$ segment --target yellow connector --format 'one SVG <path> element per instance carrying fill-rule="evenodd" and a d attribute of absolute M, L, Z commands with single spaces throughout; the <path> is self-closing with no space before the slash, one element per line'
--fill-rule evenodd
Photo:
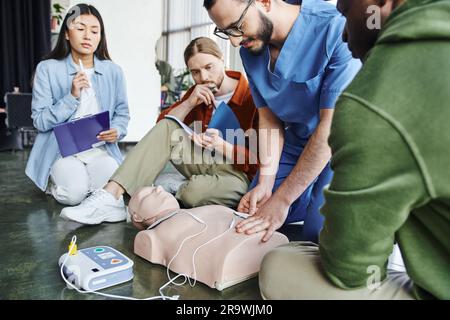
<path fill-rule="evenodd" d="M 69 252 L 69 256 L 70 255 L 72 256 L 77 255 L 77 247 L 76 242 L 75 244 L 73 240 L 68 247 Z"/>

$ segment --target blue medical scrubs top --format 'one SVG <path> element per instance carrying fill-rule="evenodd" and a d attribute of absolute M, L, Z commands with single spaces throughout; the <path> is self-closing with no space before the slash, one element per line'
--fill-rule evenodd
<path fill-rule="evenodd" d="M 320 120 L 320 110 L 334 108 L 337 98 L 350 83 L 362 65 L 359 60 L 353 59 L 347 45 L 342 39 L 342 34 L 346 20 L 337 10 L 335 6 L 322 0 L 303 0 L 300 13 L 283 46 L 272 72 L 270 68 L 270 53 L 267 45 L 262 54 L 257 57 L 244 48 L 240 51 L 244 67 L 248 76 L 252 94 L 255 104 L 258 108 L 267 107 L 285 124 L 285 149 L 287 144 L 302 150 L 315 130 Z"/>

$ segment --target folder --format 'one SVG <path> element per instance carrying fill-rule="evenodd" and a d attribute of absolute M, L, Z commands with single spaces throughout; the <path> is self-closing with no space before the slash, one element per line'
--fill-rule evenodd
<path fill-rule="evenodd" d="M 222 102 L 216 109 L 208 125 L 208 128 L 216 129 L 221 132 L 221 137 L 225 140 L 234 145 L 245 145 L 245 136 L 242 132 L 239 134 L 227 136 L 227 129 L 233 131 L 229 133 L 232 134 L 237 130 L 241 128 L 240 123 L 234 112 L 231 109 L 226 103 Z M 194 134 L 194 131 L 182 121 L 176 117 L 171 115 L 166 115 L 165 118 L 175 121 L 190 135 Z"/>
<path fill-rule="evenodd" d="M 221 137 L 225 140 L 234 145 L 245 144 L 244 139 L 244 135 L 242 131 L 239 135 L 235 130 L 241 129 L 240 123 L 237 117 L 228 104 L 223 102 L 216 107 L 216 110 L 208 126 L 209 129 L 218 129 L 221 133 Z M 231 130 L 229 135 L 227 138 L 227 130 Z M 242 137 L 240 139 L 236 137 Z"/>
<path fill-rule="evenodd" d="M 62 157 L 70 156 L 105 144 L 105 142 L 97 140 L 97 137 L 100 132 L 110 130 L 109 111 L 105 111 L 97 114 L 84 117 L 80 119 L 67 122 L 59 125 L 54 128 L 54 131 Z"/>

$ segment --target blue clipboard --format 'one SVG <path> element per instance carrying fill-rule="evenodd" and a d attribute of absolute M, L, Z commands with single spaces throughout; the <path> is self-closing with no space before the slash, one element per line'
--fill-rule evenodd
<path fill-rule="evenodd" d="M 227 137 L 227 129 L 233 131 L 229 133 L 234 132 L 239 129 L 241 129 L 240 123 L 238 119 L 235 114 L 229 106 L 229 105 L 223 102 L 217 106 L 214 114 L 208 125 L 208 128 L 212 128 L 216 129 L 220 131 L 223 139 L 230 143 L 234 145 L 239 144 L 242 144 L 242 142 L 240 143 L 240 139 L 231 136 Z"/>
<path fill-rule="evenodd" d="M 64 123 L 59 125 L 54 128 L 54 131 L 62 157 L 70 156 L 93 148 L 105 144 L 104 142 L 98 140 L 97 137 L 100 132 L 110 130 L 109 111 L 105 111 L 100 113 Z"/>

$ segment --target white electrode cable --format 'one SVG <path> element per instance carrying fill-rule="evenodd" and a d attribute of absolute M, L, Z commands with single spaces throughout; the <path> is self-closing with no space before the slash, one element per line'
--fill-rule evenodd
<path fill-rule="evenodd" d="M 187 237 L 182 241 L 175 254 L 167 265 L 166 271 L 169 281 L 160 287 L 159 290 L 160 295 L 141 299 L 137 298 L 117 295 L 107 294 L 90 290 L 83 291 L 70 282 L 68 280 L 64 274 L 64 267 L 76 244 L 77 239 L 76 234 L 72 237 L 68 252 L 61 266 L 60 271 L 61 276 L 68 286 L 73 289 L 82 294 L 86 294 L 91 293 L 106 297 L 127 300 L 154 300 L 158 299 L 167 300 L 179 300 L 179 295 L 167 296 L 161 291 L 171 284 L 178 286 L 183 286 L 187 281 L 191 287 L 195 286 L 197 280 L 196 277 L 197 275 L 195 261 L 195 257 L 197 253 L 201 248 L 223 236 L 234 227 L 235 223 L 234 217 L 230 222 L 229 227 L 224 232 L 202 244 L 195 249 L 192 258 L 192 263 L 193 271 L 192 276 L 194 280 L 191 283 L 191 278 L 186 274 L 179 274 L 172 278 L 170 275 L 170 266 L 175 259 L 179 254 L 186 241 L 196 237 L 202 234 L 207 230 L 208 226 L 204 221 L 188 211 L 182 210 L 178 210 L 174 213 L 184 213 L 190 216 L 195 220 L 204 225 L 204 228 L 199 232 L 193 235 Z M 180 277 L 184 277 L 184 281 L 180 283 L 174 281 Z"/>
<path fill-rule="evenodd" d="M 169 282 L 162 286 L 159 291 L 160 295 L 163 296 L 162 290 L 168 285 L 172 283 L 177 286 L 184 285 L 187 281 L 191 287 L 194 287 L 197 281 L 196 276 L 197 275 L 195 261 L 195 257 L 197 253 L 201 248 L 214 241 L 220 238 L 233 228 L 235 224 L 234 217 L 230 222 L 229 227 L 224 232 L 202 244 L 194 250 L 192 257 L 192 262 L 193 272 L 191 276 L 194 280 L 191 283 L 191 278 L 186 274 L 179 274 L 173 278 L 170 277 L 170 266 L 180 252 L 185 242 L 203 233 L 207 230 L 207 224 L 202 220 L 193 214 L 187 211 L 180 210 L 176 213 L 183 213 L 187 214 L 193 218 L 197 221 L 204 225 L 204 228 L 199 232 L 184 239 L 178 248 L 176 254 L 172 258 L 168 264 L 166 270 Z M 184 281 L 181 283 L 176 283 L 175 280 L 180 277 L 184 277 Z"/>

